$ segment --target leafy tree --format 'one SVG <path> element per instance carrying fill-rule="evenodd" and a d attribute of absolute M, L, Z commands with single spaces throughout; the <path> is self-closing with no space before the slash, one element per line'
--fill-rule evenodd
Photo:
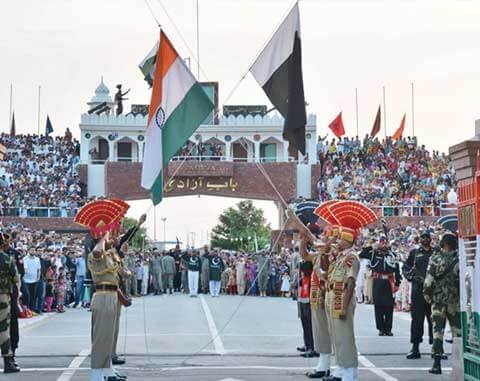
<path fill-rule="evenodd" d="M 146 247 L 148 244 L 147 231 L 145 227 L 141 226 L 133 238 L 130 245 L 133 249 L 143 249 L 145 245 Z M 137 220 L 133 218 L 125 217 L 123 221 L 124 231 L 126 232 L 131 228 L 137 224 L 138 222 Z"/>
<path fill-rule="evenodd" d="M 219 218 L 219 224 L 212 229 L 212 234 L 211 243 L 212 247 L 217 247 L 230 250 L 255 250 L 255 235 L 258 242 L 258 247 L 262 248 L 270 242 L 271 229 L 270 224 L 267 224 L 263 214 L 263 210 L 255 207 L 251 200 L 239 202 L 235 208 L 230 207 L 223 212 Z"/>

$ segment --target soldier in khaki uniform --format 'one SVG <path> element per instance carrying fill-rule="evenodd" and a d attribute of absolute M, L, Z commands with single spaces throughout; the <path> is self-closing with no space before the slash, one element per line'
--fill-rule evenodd
<path fill-rule="evenodd" d="M 106 249 L 105 245 L 107 237 L 103 237 L 97 244 L 88 257 L 88 263 L 95 286 L 95 293 L 91 301 L 92 322 L 91 381 L 121 381 L 127 378 L 116 373 L 112 366 L 112 350 L 115 344 L 115 330 L 118 326 L 117 322 L 119 307 L 118 293 L 120 280 L 119 273 L 121 264 L 115 249 Z"/>
<path fill-rule="evenodd" d="M 358 380 L 358 354 L 355 341 L 354 326 L 354 316 L 356 304 L 356 299 L 354 295 L 355 283 L 359 272 L 360 264 L 359 260 L 352 248 L 353 242 L 344 233 L 340 233 L 339 241 L 337 245 L 337 252 L 331 256 L 328 274 L 328 289 L 325 302 L 331 337 L 336 360 L 338 367 L 337 372 L 332 374 L 331 379 L 336 381 L 339 380 L 349 381 Z"/>
<path fill-rule="evenodd" d="M 11 351 L 10 332 L 10 314 L 11 296 L 14 286 L 20 282 L 20 280 L 16 265 L 12 257 L 4 252 L 9 249 L 9 235 L 0 232 L 0 346 L 1 352 L 4 362 L 4 373 L 13 373 L 21 371 L 17 365 L 16 365 L 12 350 Z"/>
<path fill-rule="evenodd" d="M 353 201 L 328 201 L 319 206 L 314 213 L 330 225 L 328 229 L 337 240 L 332 244 L 332 249 L 328 261 L 327 288 L 325 299 L 325 307 L 328 323 L 328 328 L 336 361 L 338 368 L 332 371 L 330 376 L 324 377 L 324 381 L 358 381 L 358 354 L 355 340 L 354 327 L 354 316 L 356 304 L 356 299 L 354 293 L 356 280 L 358 276 L 360 265 L 360 261 L 354 250 L 353 245 L 361 229 L 369 224 L 374 222 L 378 219 L 374 212 L 361 203 Z"/>
<path fill-rule="evenodd" d="M 326 237 L 320 246 L 308 253 L 307 248 L 308 244 L 311 243 L 310 238 L 302 234 L 302 241 L 300 247 L 300 253 L 304 261 L 311 261 L 313 264 L 313 268 L 310 293 L 310 301 L 313 333 L 315 352 L 319 353 L 319 362 L 312 372 L 307 372 L 307 377 L 314 379 L 321 378 L 330 375 L 331 342 L 325 306 L 325 300 L 327 280 L 327 273 L 325 270 L 325 261 L 323 261 L 330 249 L 330 245 L 331 241 L 327 241 Z"/>

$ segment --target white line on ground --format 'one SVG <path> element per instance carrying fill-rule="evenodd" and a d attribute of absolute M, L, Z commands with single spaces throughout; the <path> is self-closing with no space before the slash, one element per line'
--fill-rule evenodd
<path fill-rule="evenodd" d="M 388 374 L 383 370 L 379 368 L 376 368 L 374 364 L 366 358 L 366 357 L 359 354 L 358 359 L 360 364 L 367 368 L 370 371 L 379 377 L 387 381 L 398 381 L 397 379 L 393 377 Z"/>
<path fill-rule="evenodd" d="M 207 321 L 208 325 L 215 349 L 215 353 L 222 355 L 226 353 L 223 343 L 219 334 L 214 320 L 210 309 L 202 294 L 199 295 L 199 296 Z"/>
<path fill-rule="evenodd" d="M 286 367 L 264 366 L 187 366 L 185 367 L 153 368 L 149 367 L 147 370 L 151 371 L 152 370 L 166 372 L 173 372 L 185 370 L 253 370 L 266 370 L 289 371 L 303 371 L 311 369 L 307 367 Z M 76 371 L 89 371 L 90 368 L 81 367 L 73 368 L 22 368 L 22 372 L 45 372 Z M 386 367 L 384 368 L 373 368 L 377 370 L 394 371 L 426 371 L 430 369 L 426 367 Z M 125 371 L 145 371 L 145 368 L 137 367 L 122 367 L 121 369 Z M 359 370 L 366 370 L 371 371 L 372 367 L 359 367 Z M 451 372 L 452 368 L 442 368 L 442 371 Z"/>
<path fill-rule="evenodd" d="M 90 349 L 85 349 L 80 352 L 78 356 L 74 358 L 67 369 L 63 371 L 63 372 L 57 380 L 58 381 L 68 381 L 72 378 L 75 373 L 79 368 L 79 367 L 88 356 L 90 353 Z"/>

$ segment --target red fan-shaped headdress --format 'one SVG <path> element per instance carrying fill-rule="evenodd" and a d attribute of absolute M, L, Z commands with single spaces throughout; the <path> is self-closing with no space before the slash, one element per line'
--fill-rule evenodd
<path fill-rule="evenodd" d="M 342 238 L 353 242 L 354 239 L 358 236 L 360 229 L 374 222 L 378 219 L 377 215 L 369 208 L 360 202 L 354 201 L 328 201 L 319 206 L 315 211 L 317 215 L 330 225 L 332 225 L 333 230 L 338 229 L 338 233 Z"/>
<path fill-rule="evenodd" d="M 90 202 L 80 209 L 75 218 L 75 222 L 89 228 L 93 237 L 96 238 L 109 231 L 118 231 L 120 228 L 120 224 L 126 213 L 129 208 L 128 204 L 122 200 L 116 199 L 104 199 Z"/>

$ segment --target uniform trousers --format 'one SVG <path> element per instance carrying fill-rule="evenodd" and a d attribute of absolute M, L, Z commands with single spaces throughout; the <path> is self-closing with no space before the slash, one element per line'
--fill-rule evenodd
<path fill-rule="evenodd" d="M 120 324 L 121 308 L 121 303 L 118 302 L 117 305 L 116 311 L 116 315 L 114 331 L 114 339 L 112 349 L 112 357 L 117 357 L 117 345 L 118 341 Z"/>
<path fill-rule="evenodd" d="M 111 369 L 112 349 L 114 344 L 115 330 L 118 311 L 118 299 L 117 292 L 101 291 L 96 291 L 93 297 L 91 305 L 92 315 L 92 337 L 91 366 L 92 370 L 102 370 Z M 96 372 L 92 372 L 92 377 Z"/>
<path fill-rule="evenodd" d="M 12 354 L 11 350 L 10 331 L 10 313 L 11 309 L 10 306 L 11 300 L 9 294 L 0 294 L 0 343 L 1 355 L 4 357 L 11 356 Z"/>
<path fill-rule="evenodd" d="M 199 279 L 199 271 L 194 271 L 188 270 L 188 286 L 190 295 L 195 295 L 195 297 L 198 293 Z"/>
<path fill-rule="evenodd" d="M 453 337 L 461 337 L 461 317 L 458 305 L 432 304 L 433 337 L 432 353 L 435 355 L 441 355 L 444 353 L 443 346 L 443 340 L 446 321 L 448 319 Z"/>
<path fill-rule="evenodd" d="M 303 331 L 304 344 L 307 350 L 314 350 L 314 345 L 312 327 L 312 319 L 310 303 L 299 302 L 298 304 L 300 311 L 300 317 L 302 325 Z"/>
<path fill-rule="evenodd" d="M 358 353 L 355 340 L 354 327 L 354 316 L 356 303 L 353 295 L 347 310 L 346 319 L 343 320 L 338 318 L 333 318 L 333 301 L 334 297 L 333 293 L 329 291 L 326 298 L 326 312 L 328 320 L 328 325 L 336 361 L 338 367 L 343 369 L 358 368 Z"/>
<path fill-rule="evenodd" d="M 221 285 L 221 281 L 216 281 L 210 280 L 209 283 L 209 287 L 210 293 L 212 297 L 218 297 L 220 292 Z"/>
<path fill-rule="evenodd" d="M 393 306 L 387 306 L 375 305 L 374 308 L 375 314 L 376 326 L 377 330 L 384 333 L 388 333 L 392 331 L 393 317 Z"/>
<path fill-rule="evenodd" d="M 331 351 L 331 345 L 330 334 L 328 328 L 328 322 L 325 309 L 320 306 L 315 307 L 311 306 L 311 310 L 312 330 L 313 335 L 314 347 L 315 351 L 321 354 L 326 354 L 330 355 Z"/>
<path fill-rule="evenodd" d="M 159 292 L 163 291 L 163 275 L 161 270 L 154 270 L 152 271 L 153 279 L 153 288 L 155 292 Z"/>
<path fill-rule="evenodd" d="M 431 316 L 431 306 L 425 300 L 422 294 L 412 294 L 412 300 L 411 315 L 412 319 L 411 324 L 411 336 L 410 343 L 421 343 L 423 340 L 424 328 L 424 324 L 425 318 L 427 318 L 429 335 L 430 338 L 433 339 L 432 323 Z"/>

